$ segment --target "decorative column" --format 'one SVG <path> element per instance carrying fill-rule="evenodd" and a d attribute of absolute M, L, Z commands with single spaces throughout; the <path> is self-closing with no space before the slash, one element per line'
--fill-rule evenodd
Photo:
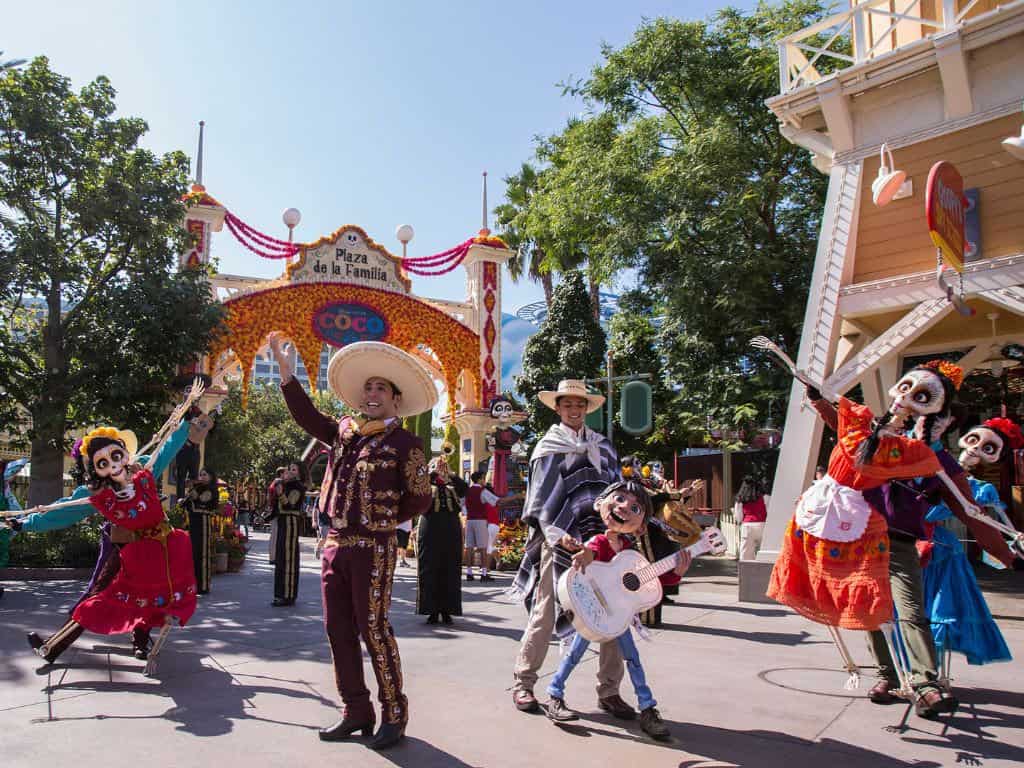
<path fill-rule="evenodd" d="M 487 456 L 486 435 L 495 422 L 489 414 L 490 400 L 500 393 L 501 367 L 501 267 L 511 256 L 509 249 L 499 238 L 493 237 L 485 227 L 470 247 L 463 263 L 467 273 L 467 300 L 471 307 L 469 324 L 480 337 L 479 364 L 476 376 L 479 383 L 479 399 L 458 414 L 455 422 L 460 434 L 460 468 L 464 473 L 468 464 L 471 471 Z"/>
<path fill-rule="evenodd" d="M 209 263 L 210 255 L 210 241 L 212 232 L 220 232 L 223 228 L 226 209 L 206 192 L 205 187 L 199 183 L 192 185 L 190 192 L 183 199 L 188 207 L 185 214 L 184 227 L 190 239 L 186 252 L 179 256 L 179 268 L 199 267 Z"/>
<path fill-rule="evenodd" d="M 190 237 L 185 252 L 179 255 L 179 269 L 204 268 L 210 261 L 211 234 L 223 230 L 226 208 L 207 193 L 202 183 L 195 183 L 183 200 L 187 206 L 183 226 Z M 204 356 L 180 364 L 175 384 L 185 388 L 196 375 L 214 373 L 210 369 L 210 361 Z M 209 386 L 198 406 L 207 412 L 227 396 L 227 387 Z M 216 298 L 216 291 L 211 285 L 211 290 Z M 201 457 L 205 459 L 203 447 Z"/>

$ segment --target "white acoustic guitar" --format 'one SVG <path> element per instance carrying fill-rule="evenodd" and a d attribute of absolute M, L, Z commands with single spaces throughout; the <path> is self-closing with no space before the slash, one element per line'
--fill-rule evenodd
<path fill-rule="evenodd" d="M 608 563 L 594 562 L 587 566 L 585 572 L 572 567 L 562 575 L 557 586 L 558 597 L 563 609 L 571 613 L 573 624 L 577 632 L 591 642 L 604 642 L 615 639 L 626 631 L 636 614 L 658 605 L 662 598 L 662 587 L 658 577 L 676 567 L 680 561 L 680 553 L 675 553 L 651 564 L 638 551 L 626 549 L 620 552 Z M 719 529 L 710 527 L 702 531 L 700 540 L 684 549 L 693 557 L 708 553 L 718 555 L 725 552 L 726 544 Z"/>

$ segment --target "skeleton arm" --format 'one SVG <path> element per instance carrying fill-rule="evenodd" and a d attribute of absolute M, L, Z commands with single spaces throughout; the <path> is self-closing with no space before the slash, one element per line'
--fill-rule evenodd
<path fill-rule="evenodd" d="M 1012 565 L 1015 556 L 1013 552 L 1024 553 L 1024 534 L 985 515 L 972 499 L 969 502 L 970 490 L 963 475 L 953 480 L 945 471 L 941 471 L 935 476 L 947 487 L 946 501 L 950 508 L 968 527 L 980 545 L 994 557 L 1008 567 Z M 1013 538 L 1013 550 L 1005 541 L 1000 534 L 1005 534 Z"/>

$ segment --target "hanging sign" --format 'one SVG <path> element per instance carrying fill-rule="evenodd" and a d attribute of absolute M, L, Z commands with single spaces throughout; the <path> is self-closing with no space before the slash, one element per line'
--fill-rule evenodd
<path fill-rule="evenodd" d="M 964 261 L 965 221 L 966 201 L 964 195 L 963 179 L 955 166 L 945 161 L 940 161 L 933 166 L 929 174 L 926 191 L 926 219 L 932 241 L 940 251 L 946 262 L 955 270 L 962 273 Z"/>
<path fill-rule="evenodd" d="M 401 269 L 401 259 L 390 254 L 386 249 L 375 242 L 360 228 L 353 225 L 347 225 L 331 235 L 302 248 L 298 262 L 288 267 L 288 277 L 291 282 L 317 282 L 348 283 L 376 289 L 409 294 L 412 285 Z"/>

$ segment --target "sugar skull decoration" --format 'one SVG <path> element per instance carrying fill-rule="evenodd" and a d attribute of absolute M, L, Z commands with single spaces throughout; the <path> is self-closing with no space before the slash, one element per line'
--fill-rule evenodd
<path fill-rule="evenodd" d="M 962 450 L 959 459 L 960 464 L 969 471 L 985 464 L 995 464 L 1009 457 L 1013 451 L 1024 447 L 1024 437 L 1019 426 L 1006 418 L 993 418 L 971 429 L 959 441 L 959 446 Z"/>
<path fill-rule="evenodd" d="M 506 424 L 511 420 L 514 409 L 512 402 L 506 396 L 497 396 L 490 401 L 490 416 Z"/>
<path fill-rule="evenodd" d="M 498 421 L 494 429 L 487 435 L 487 444 L 493 454 L 488 474 L 495 492 L 499 497 L 505 495 L 508 491 L 507 480 L 507 472 L 508 458 L 512 449 L 521 439 L 521 435 L 511 422 L 515 410 L 512 401 L 503 395 L 499 395 L 491 400 L 489 406 L 490 416 Z"/>

